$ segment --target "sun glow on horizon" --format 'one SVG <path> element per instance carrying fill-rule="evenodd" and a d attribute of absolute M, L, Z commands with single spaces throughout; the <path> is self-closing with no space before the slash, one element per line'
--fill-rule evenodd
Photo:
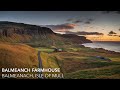
<path fill-rule="evenodd" d="M 118 36 L 110 36 L 106 35 L 100 36 L 93 35 L 89 35 L 85 37 L 88 39 L 94 41 L 120 41 L 120 37 Z"/>

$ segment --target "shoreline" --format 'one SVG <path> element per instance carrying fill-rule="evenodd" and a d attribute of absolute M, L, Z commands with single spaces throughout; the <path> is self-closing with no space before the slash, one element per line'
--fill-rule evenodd
<path fill-rule="evenodd" d="M 103 51 L 111 53 L 120 54 L 120 52 L 116 52 L 116 51 L 109 50 L 102 48 L 96 48 L 88 47 L 84 45 L 82 45 L 87 43 L 82 43 L 84 44 L 80 44 L 80 46 L 87 48 L 96 50 L 101 51 Z"/>

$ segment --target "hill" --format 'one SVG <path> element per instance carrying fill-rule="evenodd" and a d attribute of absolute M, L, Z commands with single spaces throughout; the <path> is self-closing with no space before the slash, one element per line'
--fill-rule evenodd
<path fill-rule="evenodd" d="M 50 28 L 38 26 L 37 25 L 33 25 L 21 23 L 12 22 L 4 21 L 0 21 L 0 41 L 5 42 L 21 43 L 25 43 L 32 46 L 46 46 L 48 47 L 54 45 L 54 46 L 58 46 L 66 44 L 70 44 L 74 43 L 78 44 L 86 42 L 91 42 L 91 41 L 86 39 L 84 36 L 70 35 L 65 34 L 63 35 L 54 33 Z"/>
<path fill-rule="evenodd" d="M 76 44 L 88 43 L 92 43 L 92 41 L 91 41 L 87 39 L 85 39 L 87 38 L 83 36 L 79 36 L 74 34 L 63 34 L 62 37 L 69 39 L 71 41 Z"/>
<path fill-rule="evenodd" d="M 29 67 L 31 63 L 32 64 L 34 65 L 31 65 L 37 67 L 38 60 L 37 57 L 37 51 L 35 50 L 31 47 L 27 45 L 21 44 L 16 44 L 4 43 L 0 43 L 0 58 L 1 56 L 0 61 L 3 61 L 1 62 L 0 63 L 0 67 L 4 67 L 4 65 L 5 63 L 7 67 Z M 12 61 L 12 65 L 11 63 Z M 14 65 L 13 63 L 14 61 Z M 18 62 L 20 63 L 17 63 Z"/>
<path fill-rule="evenodd" d="M 25 67 L 30 68 L 37 68 L 38 66 L 38 62 L 37 51 L 35 50 L 31 47 L 27 45 L 22 44 L 18 44 L 4 43 L 0 43 L 0 69 L 5 68 L 27 68 Z M 3 72 L 0 72 L 0 76 L 1 74 Z"/>

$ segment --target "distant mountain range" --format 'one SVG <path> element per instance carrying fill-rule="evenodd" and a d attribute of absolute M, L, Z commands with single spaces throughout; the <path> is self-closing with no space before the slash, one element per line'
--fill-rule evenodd
<path fill-rule="evenodd" d="M 28 24 L 20 23 L 5 21 L 0 21 L 0 40 L 1 42 L 5 42 L 26 43 L 30 45 L 37 46 L 49 46 L 53 45 L 55 46 L 71 43 L 79 44 L 84 43 L 91 43 L 91 41 L 87 39 L 85 39 L 87 38 L 83 36 L 79 36 L 72 34 L 58 34 L 53 32 L 50 28 L 38 26 L 36 25 L 32 25 Z"/>

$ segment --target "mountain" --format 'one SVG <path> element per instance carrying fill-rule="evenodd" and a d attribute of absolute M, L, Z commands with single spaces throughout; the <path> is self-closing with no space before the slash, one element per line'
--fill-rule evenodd
<path fill-rule="evenodd" d="M 74 43 L 78 44 L 87 43 L 92 43 L 92 41 L 91 41 L 87 39 L 85 39 L 87 38 L 83 36 L 79 36 L 74 34 L 63 34 L 62 37 L 69 39 Z"/>
<path fill-rule="evenodd" d="M 38 26 L 37 25 L 33 25 L 21 23 L 12 22 L 4 21 L 0 21 L 0 41 L 3 42 L 24 43 L 34 46 L 49 46 L 54 45 L 54 46 L 66 44 L 67 42 L 80 44 L 83 43 L 87 42 L 91 42 L 92 41 L 88 40 L 83 36 L 79 36 L 71 34 L 65 35 L 67 34 L 62 34 L 64 35 L 54 33 L 50 28 Z"/>
<path fill-rule="evenodd" d="M 7 37 L 10 36 L 11 36 L 16 33 L 16 34 L 23 35 L 23 34 L 27 35 L 36 36 L 45 35 L 49 33 L 49 34 L 53 34 L 53 31 L 48 28 L 44 27 L 42 27 L 35 25 L 30 25 L 22 23 L 7 22 L 0 22 L 0 34 Z"/>

